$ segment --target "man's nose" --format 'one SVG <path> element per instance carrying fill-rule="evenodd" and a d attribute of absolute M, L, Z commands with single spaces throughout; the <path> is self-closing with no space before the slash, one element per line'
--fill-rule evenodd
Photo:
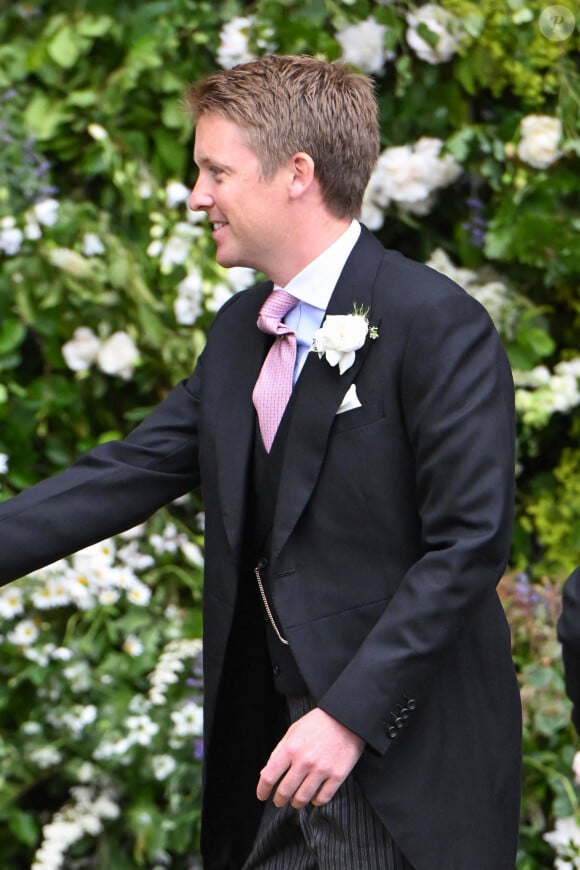
<path fill-rule="evenodd" d="M 204 189 L 201 179 L 199 176 L 189 196 L 189 208 L 194 211 L 206 210 L 213 205 L 213 198 L 208 191 Z"/>

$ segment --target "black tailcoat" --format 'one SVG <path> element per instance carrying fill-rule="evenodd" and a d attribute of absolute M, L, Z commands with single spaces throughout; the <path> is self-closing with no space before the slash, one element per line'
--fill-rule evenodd
<path fill-rule="evenodd" d="M 272 592 L 280 622 L 311 693 L 328 712 L 365 739 L 367 747 L 355 771 L 367 797 L 416 870 L 514 870 L 520 793 L 520 706 L 507 625 L 495 588 L 508 559 L 513 507 L 514 461 L 513 381 L 507 360 L 486 310 L 448 279 L 383 247 L 364 229 L 331 297 L 328 314 L 351 314 L 354 303 L 366 310 L 380 336 L 357 353 L 354 365 L 343 375 L 312 352 L 295 387 L 273 527 L 270 559 Z M 254 796 L 259 770 L 280 733 L 279 704 L 274 696 L 245 554 L 245 518 L 255 420 L 250 396 L 270 339 L 256 329 L 257 314 L 272 285 L 267 283 L 238 294 L 218 313 L 196 370 L 125 440 L 101 445 L 65 472 L 0 506 L 0 574 L 5 581 L 140 521 L 159 506 L 200 484 L 206 514 L 206 573 L 204 597 L 205 724 L 206 752 L 203 848 L 206 870 L 237 870 L 251 841 L 260 807 Z M 335 416 L 350 384 L 355 383 L 362 407 Z"/>

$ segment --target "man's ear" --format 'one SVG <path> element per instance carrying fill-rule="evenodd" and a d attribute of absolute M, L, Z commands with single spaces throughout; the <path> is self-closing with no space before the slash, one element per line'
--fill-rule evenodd
<path fill-rule="evenodd" d="M 290 194 L 291 198 L 296 199 L 300 198 L 310 191 L 315 180 L 314 161 L 310 155 L 305 152 L 297 152 L 291 157 L 289 162 L 290 176 Z"/>

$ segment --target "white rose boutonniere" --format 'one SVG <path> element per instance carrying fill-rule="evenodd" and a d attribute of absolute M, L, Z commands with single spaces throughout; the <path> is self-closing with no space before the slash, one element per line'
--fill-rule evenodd
<path fill-rule="evenodd" d="M 354 364 L 356 351 L 360 349 L 368 336 L 373 340 L 379 337 L 377 327 L 369 326 L 368 317 L 368 310 L 364 310 L 354 305 L 354 313 L 345 315 L 330 315 L 326 317 L 322 325 L 314 334 L 312 350 L 318 354 L 319 358 L 325 356 L 328 363 L 332 366 L 338 366 L 341 376 Z"/>

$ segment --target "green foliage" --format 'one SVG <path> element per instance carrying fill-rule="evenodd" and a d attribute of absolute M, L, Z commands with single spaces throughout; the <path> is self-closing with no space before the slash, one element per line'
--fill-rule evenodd
<path fill-rule="evenodd" d="M 521 519 L 522 527 L 536 538 L 543 550 L 542 567 L 554 578 L 565 579 L 578 564 L 580 549 L 580 451 L 566 446 L 562 451 L 559 462 L 538 488 L 536 493 L 532 492 L 529 498 L 522 506 Z"/>
<path fill-rule="evenodd" d="M 193 178 L 191 125 L 181 102 L 185 85 L 230 62 L 268 51 L 313 54 L 374 68 L 383 150 L 399 147 L 397 169 L 374 213 L 376 232 L 385 244 L 450 274 L 489 309 L 505 343 L 514 372 L 518 418 L 518 487 L 512 565 L 534 580 L 506 579 L 503 587 L 524 703 L 525 785 L 519 870 L 545 870 L 554 854 L 541 835 L 577 809 L 578 793 L 571 774 L 574 745 L 554 631 L 560 582 L 580 556 L 580 410 L 578 197 L 580 193 L 578 25 L 565 38 L 552 39 L 541 24 L 541 0 L 442 0 L 442 7 L 413 25 L 411 18 L 432 8 L 405 2 L 385 4 L 362 0 L 153 0 L 77 0 L 73 3 L 31 1 L 4 4 L 0 26 L 0 499 L 60 469 L 96 443 L 127 433 L 195 363 L 214 313 L 224 299 L 253 280 L 252 273 L 217 268 L 208 227 L 184 205 Z M 141 698 L 168 642 L 199 635 L 199 569 L 183 560 L 200 539 L 190 508 L 175 507 L 154 519 L 140 546 L 156 560 L 140 577 L 153 593 L 147 609 L 125 602 L 35 609 L 31 596 L 39 578 L 21 581 L 29 616 L 44 640 L 19 647 L 8 637 L 27 617 L 4 604 L 2 632 L 0 866 L 28 866 L 54 813 L 75 817 L 81 804 L 111 793 L 124 809 L 119 817 L 102 818 L 102 828 L 71 844 L 70 857 L 92 867 L 138 868 L 160 862 L 184 868 L 195 859 L 198 813 L 198 768 L 183 746 L 170 746 L 171 716 L 191 694 L 181 675 L 161 709 L 149 710 L 159 728 L 153 750 L 134 743 L 126 759 L 93 757 L 106 729 L 121 738 Z M 50 704 L 60 709 L 95 706 L 100 715 L 77 737 L 52 722 Z M 80 700 L 50 644 L 90 663 L 90 682 Z M 157 779 L 149 758 L 168 754 L 177 765 L 165 780 Z M 414 148 L 427 137 L 438 142 L 437 160 L 418 159 Z M 144 651 L 135 657 L 122 648 L 127 634 L 140 638 Z"/>

